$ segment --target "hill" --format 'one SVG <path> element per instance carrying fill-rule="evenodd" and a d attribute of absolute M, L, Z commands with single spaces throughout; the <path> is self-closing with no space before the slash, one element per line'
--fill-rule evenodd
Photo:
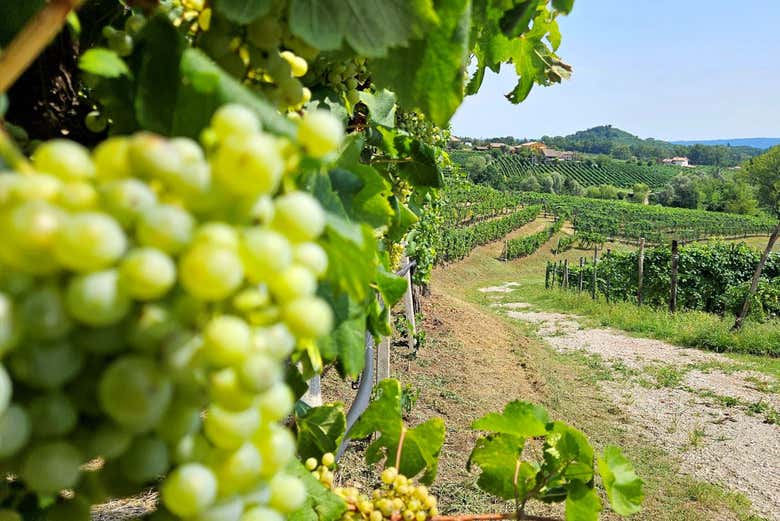
<path fill-rule="evenodd" d="M 780 138 L 756 137 L 758 138 L 742 138 L 722 139 L 700 140 L 689 140 L 673 141 L 670 143 L 681 145 L 697 145 L 712 146 L 721 145 L 735 147 L 751 147 L 764 150 L 780 144 Z"/>
<path fill-rule="evenodd" d="M 726 146 L 722 144 L 705 145 L 701 144 L 677 144 L 652 138 L 643 139 L 624 130 L 616 128 L 611 125 L 601 125 L 566 136 L 542 136 L 542 141 L 548 145 L 557 148 L 595 154 L 605 154 L 617 159 L 628 159 L 632 157 L 657 160 L 667 157 L 678 156 L 687 156 L 693 164 L 706 165 L 735 166 L 750 158 L 760 154 L 762 150 L 751 146 Z"/>

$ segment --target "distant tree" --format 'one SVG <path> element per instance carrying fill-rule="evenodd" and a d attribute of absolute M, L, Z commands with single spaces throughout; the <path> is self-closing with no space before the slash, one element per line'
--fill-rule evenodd
<path fill-rule="evenodd" d="M 463 166 L 472 181 L 479 183 L 484 181 L 484 175 L 488 162 L 487 158 L 483 155 L 479 154 L 471 154 L 464 162 Z"/>
<path fill-rule="evenodd" d="M 776 217 L 780 219 L 780 146 L 776 146 L 746 164 L 745 169 L 746 176 L 758 187 L 757 193 L 759 202 Z M 771 251 L 780 233 L 780 220 L 768 240 L 767 245 L 755 270 L 747 296 L 732 328 L 734 330 L 739 330 L 749 311 L 751 301 L 755 295 L 762 272 Z"/>
<path fill-rule="evenodd" d="M 627 160 L 631 158 L 632 154 L 631 150 L 627 144 L 621 143 L 613 145 L 610 151 L 610 155 L 616 159 Z"/>
<path fill-rule="evenodd" d="M 566 177 L 564 181 L 564 193 L 569 195 L 573 195 L 580 196 L 584 194 L 585 190 L 579 182 L 575 178 Z"/>
<path fill-rule="evenodd" d="M 534 175 L 530 175 L 522 179 L 518 187 L 520 191 L 538 192 L 542 191 L 541 190 L 540 184 Z"/>
<path fill-rule="evenodd" d="M 639 203 L 645 203 L 648 196 L 650 192 L 650 188 L 647 184 L 643 183 L 635 183 L 632 187 L 632 200 Z"/>
<path fill-rule="evenodd" d="M 538 180 L 541 188 L 541 191 L 545 193 L 554 193 L 554 182 L 551 174 L 545 173 L 538 176 Z"/>

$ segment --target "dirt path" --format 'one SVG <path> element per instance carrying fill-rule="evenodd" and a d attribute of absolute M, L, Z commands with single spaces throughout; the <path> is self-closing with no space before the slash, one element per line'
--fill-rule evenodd
<path fill-rule="evenodd" d="M 514 282 L 481 289 L 499 302 L 494 305 L 510 318 L 535 325 L 539 336 L 557 352 L 583 354 L 604 371 L 598 385 L 631 422 L 627 427 L 633 435 L 665 450 L 679 462 L 680 470 L 704 482 L 717 483 L 741 492 L 752 501 L 755 512 L 769 519 L 780 520 L 780 388 L 779 382 L 764 374 L 739 369 L 731 359 L 718 354 L 677 347 L 660 341 L 631 337 L 611 329 L 584 329 L 573 315 L 535 311 L 526 302 L 514 301 L 511 295 L 518 287 Z"/>

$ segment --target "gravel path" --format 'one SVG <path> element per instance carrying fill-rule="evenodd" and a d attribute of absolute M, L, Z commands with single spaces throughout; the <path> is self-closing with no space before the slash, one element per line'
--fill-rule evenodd
<path fill-rule="evenodd" d="M 539 335 L 553 348 L 561 352 L 582 352 L 599 360 L 611 372 L 611 378 L 600 382 L 603 389 L 632 419 L 634 434 L 679 458 L 680 470 L 703 481 L 720 484 L 741 492 L 751 500 L 756 513 L 768 519 L 780 520 L 780 402 L 778 381 L 765 374 L 741 369 L 735 361 L 719 354 L 678 347 L 656 340 L 631 337 L 612 329 L 587 329 L 580 326 L 575 315 L 535 311 L 525 302 L 506 302 L 495 305 L 511 318 L 537 325 Z M 503 285 L 485 291 L 503 299 L 513 286 Z"/>

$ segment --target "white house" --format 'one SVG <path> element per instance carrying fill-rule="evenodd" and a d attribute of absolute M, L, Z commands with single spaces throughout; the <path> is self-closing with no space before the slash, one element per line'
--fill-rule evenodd
<path fill-rule="evenodd" d="M 679 166 L 687 167 L 690 166 L 688 157 L 673 157 L 671 158 L 667 158 L 662 160 L 663 164 Z"/>

